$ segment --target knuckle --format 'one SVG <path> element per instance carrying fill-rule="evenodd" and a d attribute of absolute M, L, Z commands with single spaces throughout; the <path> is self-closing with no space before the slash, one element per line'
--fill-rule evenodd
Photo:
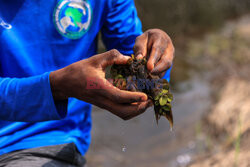
<path fill-rule="evenodd" d="M 118 59 L 120 55 L 121 55 L 119 51 L 115 49 L 111 49 L 113 50 L 108 51 L 106 57 L 107 55 L 106 60 L 106 61 L 111 62 L 112 62 L 117 59 Z"/>
<path fill-rule="evenodd" d="M 157 33 L 159 29 L 155 28 L 151 29 L 150 29 L 145 32 L 150 33 L 148 34 L 152 35 Z"/>
<path fill-rule="evenodd" d="M 91 59 L 89 62 L 90 64 L 96 67 L 100 65 L 100 62 L 104 61 L 100 59 L 99 59 L 95 57 L 96 58 Z"/>
<path fill-rule="evenodd" d="M 169 39 L 165 36 L 161 36 L 161 38 L 160 39 L 163 44 L 168 45 L 170 43 Z"/>
<path fill-rule="evenodd" d="M 164 54 L 166 49 L 167 48 L 161 45 L 157 47 L 159 48 L 158 49 L 161 54 Z"/>
<path fill-rule="evenodd" d="M 164 54 L 166 49 L 166 47 L 160 44 L 156 44 L 152 46 L 152 49 L 161 54 Z"/>
<path fill-rule="evenodd" d="M 110 50 L 110 55 L 115 58 L 119 56 L 120 54 L 120 53 L 117 49 L 114 49 Z"/>
<path fill-rule="evenodd" d="M 153 33 L 149 36 L 151 36 L 151 38 L 156 40 L 162 37 L 157 33 Z"/>

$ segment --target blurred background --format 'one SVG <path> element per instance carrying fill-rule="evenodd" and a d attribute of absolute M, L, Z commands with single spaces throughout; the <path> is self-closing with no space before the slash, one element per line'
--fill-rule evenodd
<path fill-rule="evenodd" d="M 171 75 L 171 84 L 174 97 L 173 107 L 174 121 L 174 130 L 171 131 L 167 120 L 163 118 L 156 125 L 153 108 L 148 109 L 146 113 L 132 120 L 125 122 L 107 112 L 95 107 L 92 115 L 93 119 L 92 142 L 90 149 L 87 155 L 88 167 L 183 167 L 187 166 L 198 167 L 214 166 L 223 167 L 244 167 L 250 166 L 250 145 L 249 141 L 250 131 L 250 96 L 250 0 L 146 0 L 134 0 L 145 30 L 152 28 L 159 28 L 165 30 L 173 40 L 176 48 L 176 57 Z M 100 50 L 104 49 L 100 44 Z"/>

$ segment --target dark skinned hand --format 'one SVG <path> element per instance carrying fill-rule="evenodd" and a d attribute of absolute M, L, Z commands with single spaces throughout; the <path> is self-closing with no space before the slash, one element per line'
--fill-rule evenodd
<path fill-rule="evenodd" d="M 153 74 L 157 74 L 161 77 L 163 77 L 165 73 L 172 65 L 174 57 L 174 54 L 175 50 L 172 42 L 169 36 L 163 31 L 159 29 L 150 29 L 137 38 L 135 43 L 134 48 L 135 57 L 139 59 L 145 57 L 146 57 L 148 61 L 147 66 L 148 70 Z"/>
<path fill-rule="evenodd" d="M 152 103 L 147 99 L 147 95 L 143 93 L 139 92 L 134 92 L 124 91 L 119 89 L 115 87 L 105 79 L 105 68 L 110 65 L 117 64 L 126 64 L 130 57 L 122 55 L 116 50 L 112 50 L 101 54 L 93 56 L 90 58 L 74 63 L 66 67 L 50 73 L 50 80 L 52 92 L 53 96 L 55 100 L 61 100 L 73 97 L 86 102 L 90 103 L 107 110 L 125 120 L 130 119 L 144 112 Z M 88 78 L 93 78 L 97 79 L 99 84 L 106 84 L 107 88 L 103 89 L 88 89 L 87 86 Z"/>

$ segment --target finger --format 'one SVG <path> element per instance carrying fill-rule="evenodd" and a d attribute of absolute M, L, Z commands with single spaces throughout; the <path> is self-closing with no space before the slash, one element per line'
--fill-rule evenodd
<path fill-rule="evenodd" d="M 170 60 L 165 56 L 163 57 L 162 57 L 160 61 L 159 61 L 155 67 L 151 72 L 153 74 L 159 74 L 164 72 L 172 66 L 172 60 Z"/>
<path fill-rule="evenodd" d="M 160 60 L 155 66 L 155 67 L 151 72 L 154 74 L 159 74 L 164 72 L 172 66 L 172 64 L 174 57 L 174 49 L 170 44 L 166 50 L 165 55 L 162 56 Z"/>
<path fill-rule="evenodd" d="M 150 102 L 148 101 L 139 103 L 135 105 L 136 104 L 119 104 L 109 100 L 105 98 L 104 97 L 100 103 L 96 105 L 98 106 L 105 109 L 109 111 L 115 115 L 125 120 L 127 120 L 139 115 L 145 112 L 148 107 L 150 106 Z"/>
<path fill-rule="evenodd" d="M 149 71 L 152 71 L 157 63 L 160 59 L 166 50 L 167 46 L 167 43 L 163 43 L 159 40 L 157 41 L 152 44 L 150 55 L 148 60 L 147 67 Z"/>
<path fill-rule="evenodd" d="M 130 58 L 129 56 L 125 56 L 121 54 L 118 50 L 114 49 L 112 50 L 111 50 L 102 54 L 98 55 L 96 58 L 97 62 L 100 62 L 99 65 L 103 67 L 104 68 L 111 65 L 116 64 L 126 64 L 127 62 Z M 101 59 L 101 62 L 100 61 Z"/>
<path fill-rule="evenodd" d="M 148 99 L 147 101 L 149 104 L 149 106 L 153 106 L 154 103 L 153 102 L 151 99 Z M 139 103 L 141 102 L 136 102 L 131 104 L 137 105 L 141 104 Z"/>
<path fill-rule="evenodd" d="M 107 83 L 105 83 L 105 88 L 103 89 L 98 90 L 98 93 L 107 98 L 117 103 L 128 103 L 139 102 L 143 102 L 147 100 L 148 98 L 146 94 L 141 92 L 133 92 L 117 89 L 119 88 L 114 87 L 111 83 L 105 81 L 103 81 Z"/>
<path fill-rule="evenodd" d="M 138 104 L 135 109 L 135 112 L 133 109 L 132 111 L 128 110 L 124 113 L 124 118 L 122 119 L 127 120 L 128 120 L 133 118 L 145 112 L 147 109 L 148 108 L 152 105 L 152 101 L 150 100 L 148 100 L 145 102 L 138 103 Z"/>
<path fill-rule="evenodd" d="M 146 57 L 147 53 L 147 49 L 148 37 L 147 33 L 145 33 L 140 36 L 136 38 L 135 44 L 133 50 L 134 48 L 135 57 L 138 59 L 142 59 L 140 58 Z"/>

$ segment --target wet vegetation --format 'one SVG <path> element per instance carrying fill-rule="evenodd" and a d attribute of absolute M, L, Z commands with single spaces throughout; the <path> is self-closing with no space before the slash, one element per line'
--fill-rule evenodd
<path fill-rule="evenodd" d="M 168 81 L 165 79 L 161 79 L 158 75 L 154 75 L 150 73 L 147 69 L 147 59 L 136 59 L 133 54 L 132 57 L 128 62 L 127 65 L 113 65 L 111 68 L 111 74 L 114 80 L 113 84 L 117 87 L 122 90 L 126 90 L 135 92 L 138 91 L 146 93 L 151 100 L 153 101 L 156 119 L 157 123 L 161 116 L 165 116 L 169 120 L 171 128 L 173 127 L 173 123 L 172 108 L 171 103 L 173 99 L 173 95 L 170 92 L 170 87 Z"/>

